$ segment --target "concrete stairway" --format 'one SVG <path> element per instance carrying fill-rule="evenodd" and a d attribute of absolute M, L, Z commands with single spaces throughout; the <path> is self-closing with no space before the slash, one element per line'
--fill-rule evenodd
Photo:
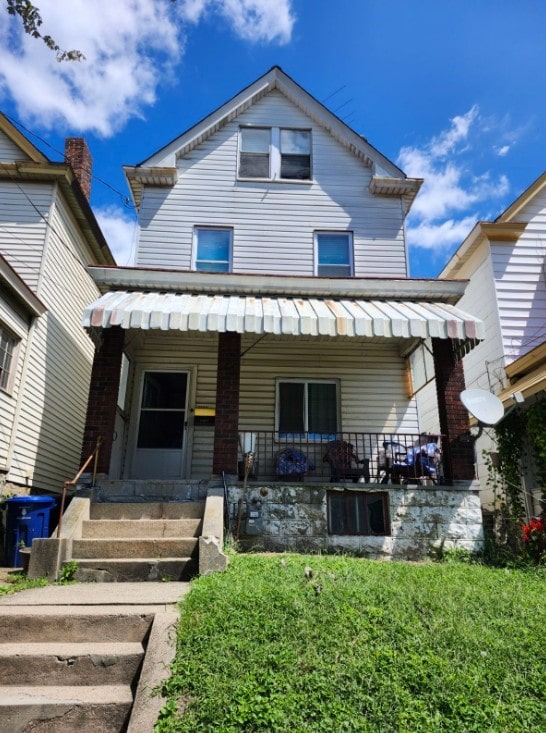
<path fill-rule="evenodd" d="M 144 655 L 144 649 L 154 617 L 153 613 L 136 615 L 127 613 L 93 614 L 66 612 L 60 610 L 38 616 L 33 612 L 1 616 L 0 653 L 0 731 L 15 733 L 30 731 L 34 733 L 72 733 L 76 730 L 119 733 L 125 729 L 133 703 L 133 697 Z"/>
<path fill-rule="evenodd" d="M 82 522 L 81 538 L 73 539 L 71 558 L 78 564 L 75 579 L 80 581 L 115 582 L 189 580 L 198 571 L 198 540 L 202 525 L 205 503 L 198 501 L 192 502 L 92 503 L 90 510 L 90 519 Z"/>

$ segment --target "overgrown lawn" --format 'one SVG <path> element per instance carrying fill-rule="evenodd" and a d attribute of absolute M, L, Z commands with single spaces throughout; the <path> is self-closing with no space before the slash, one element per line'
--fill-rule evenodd
<path fill-rule="evenodd" d="M 348 557 L 286 555 L 270 556 L 234 556 L 227 572 L 198 579 L 182 604 L 177 656 L 172 677 L 165 685 L 169 698 L 156 729 L 160 733 L 261 731 L 286 733 L 359 731 L 377 733 L 401 732 L 546 731 L 546 652 L 545 573 L 540 571 L 494 569 L 478 565 L 381 563 Z"/>

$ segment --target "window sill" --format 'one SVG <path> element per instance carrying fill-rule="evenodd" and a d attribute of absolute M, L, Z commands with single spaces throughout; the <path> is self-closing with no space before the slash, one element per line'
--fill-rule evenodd
<path fill-rule="evenodd" d="M 306 185 L 308 186 L 316 183 L 315 179 L 291 179 L 269 178 L 246 178 L 238 176 L 236 180 L 243 183 L 268 183 L 296 185 Z"/>

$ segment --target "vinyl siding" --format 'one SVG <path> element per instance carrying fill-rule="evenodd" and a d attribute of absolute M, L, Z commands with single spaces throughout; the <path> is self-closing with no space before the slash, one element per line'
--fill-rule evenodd
<path fill-rule="evenodd" d="M 255 338 L 244 337 L 242 348 L 239 428 L 248 431 L 273 431 L 275 427 L 275 394 L 277 378 L 338 379 L 340 386 L 341 430 L 347 432 L 419 432 L 415 402 L 407 399 L 404 364 L 399 355 L 399 345 L 393 340 L 378 342 L 359 340 L 343 342 L 331 339 L 280 338 L 270 337 L 257 343 Z M 216 398 L 217 335 L 182 335 L 169 332 L 148 332 L 131 356 L 139 368 L 192 370 L 195 380 L 191 409 L 200 406 L 214 407 Z M 189 443 L 190 465 L 188 471 L 192 478 L 207 477 L 211 474 L 214 431 L 212 427 L 193 427 L 193 417 L 189 414 Z M 135 379 L 133 389 L 131 429 L 127 457 L 130 463 L 138 416 L 138 385 Z"/>
<path fill-rule="evenodd" d="M 23 160 L 29 160 L 29 157 L 16 145 L 12 141 L 4 132 L 0 131 L 0 161 L 7 162 L 11 162 Z"/>
<path fill-rule="evenodd" d="M 21 383 L 21 378 L 27 343 L 29 324 L 28 319 L 3 296 L 0 300 L 0 326 L 9 329 L 19 340 L 15 357 L 12 367 L 14 374 L 12 386 L 9 392 L 0 390 L 0 470 L 7 467 L 10 442 L 16 411 L 17 399 Z"/>
<path fill-rule="evenodd" d="M 53 188 L 52 184 L 35 183 L 24 181 L 14 182 L 0 179 L 0 252 L 31 289 L 35 289 L 39 280 L 43 249 L 47 231 L 47 221 L 52 200 Z"/>
<path fill-rule="evenodd" d="M 85 269 L 84 259 L 91 260 L 70 213 L 61 199 L 57 199 L 47 245 L 43 274 L 37 294 L 48 307 L 48 312 L 38 320 L 32 340 L 31 355 L 25 381 L 25 394 L 20 410 L 19 428 L 16 436 L 13 466 L 13 480 L 21 480 L 26 470 L 31 469 L 33 485 L 52 490 L 60 490 L 64 481 L 72 478 L 79 467 L 89 385 L 94 349 L 92 342 L 80 324 L 84 307 L 98 295 L 98 291 Z"/>
<path fill-rule="evenodd" d="M 507 364 L 522 356 L 546 339 L 546 191 L 543 191 L 516 215 L 518 220 L 528 222 L 524 232 L 516 243 L 492 243 L 492 255 L 504 349 Z"/>
<path fill-rule="evenodd" d="M 368 189 L 371 171 L 278 92 L 272 92 L 179 161 L 179 180 L 173 188 L 145 187 L 140 214 L 140 239 L 137 257 L 137 265 L 190 269 L 192 262 L 192 238 L 194 225 L 231 226 L 234 230 L 233 271 L 242 273 L 297 274 L 310 276 L 314 274 L 313 234 L 315 230 L 350 230 L 354 232 L 354 261 L 356 276 L 382 276 L 405 277 L 406 271 L 402 206 L 400 197 L 373 196 Z M 237 181 L 237 159 L 238 129 L 241 124 L 312 128 L 313 147 L 312 164 L 313 180 L 308 182 L 281 182 Z"/>

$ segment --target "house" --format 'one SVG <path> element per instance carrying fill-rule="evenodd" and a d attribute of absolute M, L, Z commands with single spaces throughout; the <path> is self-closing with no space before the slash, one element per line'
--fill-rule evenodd
<path fill-rule="evenodd" d="M 444 541 L 475 549 L 481 541 L 481 522 L 471 448 L 464 440 L 469 418 L 457 397 L 463 388 L 461 354 L 483 337 L 483 323 L 458 308 L 466 282 L 409 279 L 404 221 L 420 186 L 277 67 L 273 68 L 223 105 L 140 164 L 124 168 L 139 215 L 140 233 L 135 267 L 91 266 L 90 272 L 102 295 L 87 306 L 83 323 L 99 344 L 94 361 L 83 455 L 89 455 L 100 436 L 102 443 L 97 469 L 104 479 L 102 497 L 126 491 L 161 497 L 170 485 L 214 485 L 214 478 L 225 477 L 233 531 L 244 541 L 268 547 L 343 547 L 388 557 L 426 554 L 430 545 Z M 429 344 L 437 373 L 443 472 L 437 462 L 439 436 L 423 436 L 409 374 L 410 355 L 423 341 Z"/>
<path fill-rule="evenodd" d="M 500 398 L 507 409 L 513 408 L 525 412 L 533 405 L 544 400 L 546 384 L 546 172 L 539 177 L 493 222 L 478 222 L 439 275 L 443 279 L 465 278 L 470 281 L 458 306 L 469 310 L 485 323 L 487 337 L 463 358 L 466 385 L 489 390 Z M 491 510 L 494 502 L 485 461 L 490 453 L 496 450 L 494 430 L 484 431 L 476 443 L 477 466 L 484 506 Z M 522 495 L 528 517 L 540 512 L 537 497 L 540 493 L 537 472 L 530 449 L 526 470 L 522 469 Z"/>
<path fill-rule="evenodd" d="M 58 492 L 79 468 L 94 345 L 80 324 L 85 305 L 99 293 L 86 267 L 90 264 L 114 265 L 114 261 L 88 203 L 91 159 L 82 139 L 67 139 L 67 162 L 53 163 L 42 153 L 4 116 L 0 114 L 0 490 L 24 494 L 30 490 Z"/>

